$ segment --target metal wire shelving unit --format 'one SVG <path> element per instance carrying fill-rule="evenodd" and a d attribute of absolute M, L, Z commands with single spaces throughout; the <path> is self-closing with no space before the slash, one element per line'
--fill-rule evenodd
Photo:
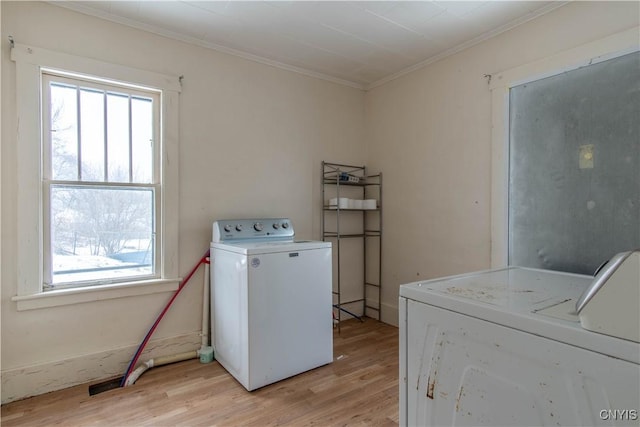
<path fill-rule="evenodd" d="M 354 317 L 363 322 L 362 316 L 371 317 L 381 320 L 382 254 L 382 173 L 368 175 L 366 167 L 333 163 L 322 161 L 322 212 L 321 229 L 323 241 L 332 241 L 333 245 L 336 275 L 334 276 L 333 297 L 334 314 L 338 322 L 337 327 L 340 332 L 340 323 L 345 316 Z M 341 251 L 345 239 L 362 239 L 362 273 L 363 281 L 360 298 L 343 300 L 343 288 Z M 376 199 L 376 208 L 355 207 L 344 207 L 338 202 L 346 193 L 360 195 L 363 199 Z M 360 213 L 361 232 L 345 232 L 341 226 L 347 216 L 356 216 Z M 361 316 L 348 309 L 361 303 Z M 336 203 L 330 205 L 327 198 L 335 194 Z M 372 262 L 377 263 L 372 274 L 367 265 Z M 377 254 L 373 253 L 370 244 L 377 245 Z"/>

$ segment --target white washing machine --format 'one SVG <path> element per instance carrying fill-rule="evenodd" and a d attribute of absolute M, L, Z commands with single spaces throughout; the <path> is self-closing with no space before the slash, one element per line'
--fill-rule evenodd
<path fill-rule="evenodd" d="M 292 222 L 286 218 L 223 220 L 214 222 L 211 249 L 211 328 L 215 359 L 249 391 L 332 362 L 333 358 L 332 303 L 332 268 L 331 243 L 318 241 L 296 241 Z"/>
<path fill-rule="evenodd" d="M 400 425 L 434 426 L 439 425 L 529 426 L 558 425 L 640 425 L 640 345 L 637 337 L 640 320 L 638 295 L 640 262 L 636 260 L 628 269 L 635 278 L 625 281 L 630 293 L 601 315 L 602 319 L 612 318 L 616 309 L 624 313 L 618 317 L 631 327 L 630 339 L 593 332 L 582 327 L 575 306 L 588 288 L 593 289 L 594 278 L 589 276 L 513 267 L 408 284 L 400 286 Z M 597 307 L 596 297 L 592 297 L 593 307 Z M 594 318 L 591 324 L 600 324 Z"/>

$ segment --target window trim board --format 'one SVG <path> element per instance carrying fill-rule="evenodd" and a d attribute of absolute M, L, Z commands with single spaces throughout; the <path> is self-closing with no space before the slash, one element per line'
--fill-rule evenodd
<path fill-rule="evenodd" d="M 143 82 L 141 85 L 167 91 L 181 92 L 181 87 L 179 77 L 166 75 L 150 71 L 138 69 L 126 66 L 78 56 L 23 44 L 15 43 L 11 50 L 11 60 L 17 63 L 33 64 L 39 68 L 49 68 L 68 73 L 72 75 L 78 73 L 94 77 L 100 80 L 108 79 L 125 82 L 138 83 Z"/>
<path fill-rule="evenodd" d="M 128 297 L 175 291 L 178 289 L 181 278 L 175 279 L 157 279 L 141 281 L 102 285 L 80 288 L 75 288 L 55 290 L 31 295 L 19 296 L 15 296 L 10 299 L 17 303 L 17 311 L 21 311 L 67 305 Z"/>
<path fill-rule="evenodd" d="M 12 298 L 18 305 L 25 306 L 21 301 L 37 300 L 36 308 L 41 308 L 74 303 L 102 299 L 91 296 L 84 298 L 60 298 L 51 291 L 43 294 L 43 264 L 40 260 L 43 252 L 42 196 L 42 127 L 40 106 L 41 98 L 41 69 L 51 69 L 126 82 L 135 83 L 161 91 L 161 126 L 163 143 L 160 166 L 164 188 L 161 200 L 163 215 L 160 226 L 165 241 L 160 249 L 163 261 L 160 273 L 162 278 L 147 283 L 178 283 L 178 142 L 178 106 L 180 87 L 179 78 L 142 70 L 20 44 L 15 44 L 11 51 L 11 59 L 16 65 L 16 108 L 18 121 L 17 134 L 17 243 L 17 296 Z M 93 287 L 116 298 L 122 296 L 124 287 L 132 287 L 125 295 L 150 293 L 146 287 L 133 282 L 120 284 L 114 287 L 109 285 Z M 74 293 L 96 294 L 89 288 L 77 288 Z M 161 292 L 177 289 L 177 284 L 153 291 Z"/>

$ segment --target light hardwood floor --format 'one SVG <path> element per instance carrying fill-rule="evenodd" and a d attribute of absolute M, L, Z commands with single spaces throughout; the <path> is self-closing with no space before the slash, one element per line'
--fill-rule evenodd
<path fill-rule="evenodd" d="M 1 409 L 1 423 L 3 427 L 25 425 L 42 426 L 59 425 L 82 426 L 108 425 L 113 426 L 141 425 L 158 426 L 261 426 L 276 425 L 315 426 L 344 425 L 367 426 L 393 426 L 398 424 L 398 329 L 371 319 L 367 319 L 362 323 L 352 319 L 342 323 L 340 335 L 334 330 L 334 362 L 327 365 L 248 393 L 217 362 L 201 365 L 197 359 L 156 368 L 146 372 L 132 387 L 120 388 L 89 396 L 87 384 L 3 405 Z"/>

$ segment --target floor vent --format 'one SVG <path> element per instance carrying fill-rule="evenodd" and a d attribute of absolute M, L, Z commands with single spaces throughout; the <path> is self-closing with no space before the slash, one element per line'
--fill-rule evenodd
<path fill-rule="evenodd" d="M 120 387 L 120 382 L 121 384 L 122 377 L 118 377 L 106 381 L 89 386 L 89 395 L 91 396 Z"/>

